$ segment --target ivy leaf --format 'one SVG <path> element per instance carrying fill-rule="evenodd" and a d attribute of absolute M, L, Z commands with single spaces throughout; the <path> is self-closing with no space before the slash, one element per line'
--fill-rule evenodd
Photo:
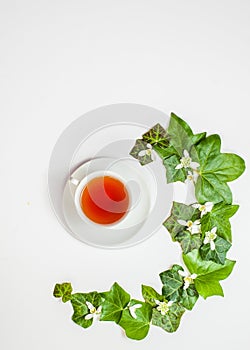
<path fill-rule="evenodd" d="M 152 324 L 156 326 L 160 327 L 164 330 L 171 333 L 174 332 L 178 329 L 180 322 L 181 317 L 185 311 L 185 308 L 179 304 L 175 303 L 173 304 L 172 304 L 168 311 L 166 315 L 161 315 L 161 312 L 154 308 L 153 310 L 152 319 Z"/>
<path fill-rule="evenodd" d="M 199 210 L 193 207 L 192 206 L 177 202 L 173 202 L 173 203 L 170 216 L 163 222 L 163 224 L 169 232 L 171 236 L 173 241 L 177 241 L 176 236 L 180 233 L 186 230 L 185 226 L 181 225 L 178 221 L 178 220 L 182 220 L 186 221 L 190 220 L 194 221 L 200 217 L 200 213 Z"/>
<path fill-rule="evenodd" d="M 191 310 L 194 306 L 199 296 L 193 284 L 190 285 L 188 289 L 184 290 L 183 287 L 183 279 L 177 271 L 184 269 L 179 265 L 174 264 L 172 268 L 160 274 L 160 277 L 163 284 L 162 293 L 168 300 L 172 300 L 178 302 L 186 308 L 186 309 Z"/>
<path fill-rule="evenodd" d="M 62 300 L 64 303 L 70 300 L 71 300 L 71 294 L 73 289 L 72 288 L 71 283 L 65 282 L 61 284 L 56 284 L 54 288 L 53 295 L 54 297 L 58 298 L 62 298 Z"/>
<path fill-rule="evenodd" d="M 215 176 L 217 175 L 206 173 L 208 174 L 202 174 L 202 175 L 198 177 L 195 187 L 195 194 L 197 199 L 199 203 L 204 203 L 208 201 L 215 203 L 217 203 L 223 201 L 228 204 L 232 204 L 232 194 L 230 189 L 227 183 L 221 181 Z"/>
<path fill-rule="evenodd" d="M 170 157 L 163 159 L 163 165 L 164 165 L 166 169 L 166 173 L 167 183 L 170 183 L 179 181 L 184 182 L 186 179 L 186 172 L 184 169 L 184 168 L 179 169 L 175 169 L 176 166 L 180 163 L 180 159 L 178 156 L 174 155 L 170 156 Z"/>
<path fill-rule="evenodd" d="M 156 291 L 152 287 L 144 285 L 142 285 L 142 294 L 145 301 L 147 303 L 154 307 L 155 306 L 156 306 L 155 300 L 162 301 L 164 301 L 165 298 Z"/>
<path fill-rule="evenodd" d="M 181 297 L 180 302 L 186 309 L 191 310 L 192 310 L 195 304 L 199 297 L 199 295 L 196 289 L 194 284 L 190 284 L 190 285 L 186 290 L 182 289 Z"/>
<path fill-rule="evenodd" d="M 94 291 L 95 292 L 87 293 L 76 293 L 72 295 L 71 303 L 73 308 L 74 312 L 72 316 L 72 319 L 75 323 L 84 328 L 87 328 L 91 326 L 93 322 L 93 318 L 88 320 L 84 318 L 89 312 L 89 310 L 85 302 L 89 302 L 96 308 L 101 305 L 102 301 L 102 297 L 101 296 L 98 292 Z"/>
<path fill-rule="evenodd" d="M 230 242 L 232 241 L 231 230 L 231 225 L 229 221 L 229 218 L 233 216 L 237 211 L 239 207 L 238 205 L 229 205 L 222 202 L 221 203 L 215 204 L 213 207 L 212 211 L 208 213 L 201 218 L 201 226 L 202 232 L 206 232 L 211 230 L 211 228 L 216 227 L 217 227 L 217 232 L 218 236 L 219 236 Z"/>
<path fill-rule="evenodd" d="M 163 284 L 162 293 L 167 299 L 167 300 L 178 301 L 179 301 L 180 297 L 180 289 L 183 285 L 183 280 L 178 271 L 181 270 L 183 271 L 183 269 L 180 265 L 174 264 L 171 269 L 165 271 L 161 273 L 160 274 L 160 278 Z"/>
<path fill-rule="evenodd" d="M 149 155 L 147 152 L 143 152 L 144 154 L 139 156 L 140 152 L 149 150 L 148 146 L 147 148 L 148 143 L 140 139 L 137 139 L 135 144 L 131 151 L 130 150 L 130 155 L 132 156 L 139 161 L 141 165 L 145 165 L 151 163 L 153 160 L 150 153 Z"/>
<path fill-rule="evenodd" d="M 196 196 L 199 202 L 203 203 L 207 201 L 211 201 L 215 203 L 222 201 L 226 202 L 228 204 L 232 204 L 232 196 L 231 191 L 226 182 L 232 181 L 239 177 L 245 171 L 245 164 L 243 159 L 235 154 L 225 153 L 220 153 L 221 143 L 220 136 L 215 134 L 208 137 L 200 142 L 196 147 L 200 169 L 200 176 L 197 181 L 195 191 L 196 189 Z"/>
<path fill-rule="evenodd" d="M 103 321 L 114 321 L 117 323 L 119 323 L 122 313 L 124 309 L 128 304 L 130 300 L 130 295 L 121 287 L 115 282 L 111 288 L 110 291 L 105 293 L 105 299 L 102 305 L 102 311 L 100 320 Z"/>
<path fill-rule="evenodd" d="M 245 164 L 243 159 L 239 156 L 235 154 L 229 153 L 221 153 L 212 159 L 207 163 L 206 164 L 202 164 L 201 168 L 202 174 L 212 173 L 216 175 L 219 180 L 224 182 L 228 182 L 232 181 L 236 179 L 244 172 L 245 168 Z"/>
<path fill-rule="evenodd" d="M 183 153 L 184 150 L 191 151 L 191 148 L 196 144 L 200 142 L 206 135 L 206 133 L 202 133 L 197 135 L 194 135 L 189 125 L 182 119 L 173 113 L 171 113 L 171 116 L 169 125 L 167 131 L 168 134 L 170 139 L 170 144 L 175 148 L 179 155 L 179 157 L 182 157 Z M 196 162 L 196 159 L 192 159 L 195 160 Z"/>
<path fill-rule="evenodd" d="M 229 276 L 232 271 L 236 261 L 226 259 L 224 265 L 218 264 L 214 262 L 210 261 L 206 261 L 202 260 L 198 250 L 193 250 L 187 254 L 183 254 L 183 259 L 185 264 L 190 272 L 197 274 L 194 284 L 199 294 L 205 299 L 210 296 L 217 295 L 224 296 L 222 288 L 219 281 L 225 279 Z"/>
<path fill-rule="evenodd" d="M 193 250 L 194 249 L 199 249 L 202 244 L 201 234 L 191 234 L 190 232 L 186 231 L 179 233 L 176 238 L 177 241 L 180 242 L 181 247 L 184 254 L 186 254 Z"/>
<path fill-rule="evenodd" d="M 125 330 L 127 337 L 132 338 L 130 339 L 140 340 L 146 337 L 148 333 L 152 316 L 152 306 L 147 303 L 145 303 L 132 299 L 130 303 L 130 307 L 136 304 L 141 304 L 142 306 L 140 308 L 136 309 L 136 318 L 133 318 L 130 313 L 128 309 L 122 311 L 122 315 L 120 321 L 119 320 L 119 325 Z"/>
<path fill-rule="evenodd" d="M 225 262 L 227 251 L 230 249 L 231 245 L 229 242 L 218 236 L 217 237 L 214 241 L 215 245 L 215 249 L 213 250 L 210 249 L 210 244 L 206 244 L 201 247 L 200 252 L 201 258 L 204 260 L 210 261 L 210 260 L 223 265 Z"/>
<path fill-rule="evenodd" d="M 167 133 L 165 129 L 158 123 L 142 136 L 143 141 L 152 145 L 153 146 L 157 145 L 159 147 L 164 148 L 168 147 L 169 143 L 169 142 L 167 138 Z"/>

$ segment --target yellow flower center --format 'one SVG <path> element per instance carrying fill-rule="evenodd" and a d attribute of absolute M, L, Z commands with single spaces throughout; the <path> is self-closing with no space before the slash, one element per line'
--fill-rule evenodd
<path fill-rule="evenodd" d="M 189 276 L 188 276 L 184 278 L 184 281 L 189 283 L 189 284 L 193 283 L 193 279 Z"/>
<path fill-rule="evenodd" d="M 90 314 L 92 314 L 96 313 L 96 308 L 94 307 L 90 309 Z"/>
<path fill-rule="evenodd" d="M 180 161 L 184 168 L 185 168 L 189 167 L 191 162 L 191 158 L 189 157 L 182 157 Z"/>
<path fill-rule="evenodd" d="M 201 205 L 199 208 L 199 209 L 201 212 L 205 210 L 206 208 L 206 206 L 205 205 Z"/>

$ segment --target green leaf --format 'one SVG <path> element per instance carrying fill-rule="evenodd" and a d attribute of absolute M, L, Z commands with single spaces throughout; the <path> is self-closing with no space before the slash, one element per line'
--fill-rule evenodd
<path fill-rule="evenodd" d="M 206 133 L 202 133 L 197 135 L 194 135 L 189 125 L 182 119 L 173 113 L 171 113 L 171 116 L 169 126 L 167 132 L 169 136 L 170 140 L 170 144 L 175 148 L 178 153 L 178 154 L 181 158 L 184 150 L 190 151 L 193 145 L 200 142 L 206 135 Z"/>
<path fill-rule="evenodd" d="M 199 297 L 199 295 L 196 289 L 194 284 L 190 284 L 190 285 L 186 290 L 182 289 L 181 294 L 180 302 L 186 309 L 191 310 L 192 310 L 195 304 Z"/>
<path fill-rule="evenodd" d="M 229 205 L 222 202 L 213 206 L 213 207 L 212 211 L 208 213 L 201 218 L 201 228 L 204 233 L 211 230 L 213 227 L 217 227 L 217 232 L 218 236 L 219 236 L 230 242 L 232 241 L 231 232 L 231 224 L 230 226 L 229 218 L 233 216 L 237 211 L 239 207 L 238 205 Z"/>
<path fill-rule="evenodd" d="M 162 301 L 164 301 L 165 298 L 156 291 L 151 287 L 150 286 L 142 285 L 142 294 L 145 301 L 147 303 L 154 307 L 156 305 L 155 300 Z"/>
<path fill-rule="evenodd" d="M 228 204 L 232 204 L 232 193 L 226 182 L 232 181 L 239 177 L 245 171 L 245 164 L 242 158 L 234 154 L 224 153 L 220 153 L 221 143 L 219 135 L 211 135 L 200 142 L 196 147 L 198 157 L 198 161 L 200 165 L 200 176 L 197 181 L 195 188 L 196 196 L 197 200 L 201 203 L 208 201 L 216 203 L 223 201 Z"/>
<path fill-rule="evenodd" d="M 97 308 L 101 305 L 102 299 L 101 295 L 98 292 L 94 291 L 95 292 L 87 293 L 76 293 L 72 295 L 71 303 L 73 308 L 74 312 L 72 316 L 72 319 L 75 323 L 84 328 L 88 328 L 92 325 L 93 319 L 87 320 L 86 321 L 85 317 L 89 312 L 89 310 L 86 303 L 87 301 L 91 303 L 95 308 Z"/>
<path fill-rule="evenodd" d="M 177 221 L 179 220 L 183 220 L 187 221 L 190 220 L 194 221 L 200 217 L 200 213 L 198 209 L 195 208 L 190 205 L 182 204 L 184 203 L 173 202 L 173 203 L 170 216 L 165 220 L 163 224 L 167 229 L 169 232 L 171 236 L 173 241 L 177 241 L 176 236 L 180 233 L 186 230 L 186 227 L 182 225 Z"/>
<path fill-rule="evenodd" d="M 183 286 L 183 280 L 178 271 L 183 269 L 180 265 L 174 264 L 171 269 L 165 271 L 161 273 L 160 274 L 160 278 L 163 284 L 162 293 L 168 300 L 179 301 L 180 297 L 179 289 Z"/>
<path fill-rule="evenodd" d="M 186 231 L 179 233 L 176 238 L 177 241 L 180 242 L 182 249 L 184 254 L 186 254 L 194 249 L 199 249 L 202 244 L 201 234 L 191 234 L 190 232 Z"/>
<path fill-rule="evenodd" d="M 117 323 L 119 323 L 122 313 L 122 312 L 128 304 L 130 300 L 130 295 L 121 287 L 116 283 L 114 283 L 110 290 L 110 291 L 105 293 L 105 300 L 102 306 L 102 312 L 100 320 L 103 321 L 114 321 Z"/>
<path fill-rule="evenodd" d="M 179 169 L 175 169 L 176 166 L 180 163 L 180 159 L 178 156 L 174 155 L 173 156 L 163 159 L 163 164 L 166 169 L 166 173 L 167 183 L 170 183 L 179 181 L 184 182 L 186 179 L 186 172 L 184 169 L 184 168 Z"/>
<path fill-rule="evenodd" d="M 180 322 L 181 317 L 185 311 L 185 308 L 179 304 L 175 303 L 173 303 L 166 315 L 163 316 L 157 309 L 153 308 L 152 323 L 154 325 L 160 327 L 164 330 L 171 333 L 176 331 L 178 329 Z"/>
<path fill-rule="evenodd" d="M 222 153 L 211 159 L 208 163 L 202 165 L 201 168 L 202 175 L 207 174 L 215 174 L 217 178 L 221 181 L 226 182 L 232 181 L 236 179 L 244 172 L 245 168 L 245 163 L 243 159 L 237 155 L 235 154 L 226 153 Z"/>
<path fill-rule="evenodd" d="M 72 288 L 71 283 L 66 282 L 61 284 L 56 284 L 54 288 L 53 296 L 57 298 L 62 298 L 62 300 L 64 303 L 70 300 L 71 298 Z"/>
<path fill-rule="evenodd" d="M 184 269 L 179 265 L 173 265 L 172 268 L 160 274 L 160 277 L 163 284 L 162 293 L 166 298 L 168 300 L 172 300 L 178 302 L 190 311 L 193 308 L 199 296 L 193 284 L 191 284 L 187 290 L 183 290 L 183 279 L 180 275 L 178 271 Z"/>
<path fill-rule="evenodd" d="M 201 247 L 200 252 L 201 258 L 204 260 L 210 261 L 210 260 L 215 262 L 219 264 L 224 264 L 225 262 L 227 251 L 230 249 L 231 245 L 229 242 L 218 236 L 217 237 L 214 242 L 215 244 L 215 249 L 213 250 L 210 249 L 210 244 L 206 244 Z"/>
<path fill-rule="evenodd" d="M 135 144 L 131 151 L 130 150 L 130 155 L 134 157 L 136 159 L 138 159 L 141 165 L 145 165 L 152 162 L 153 161 L 151 155 L 152 154 L 145 153 L 143 156 L 139 155 L 141 151 L 145 151 L 149 150 L 147 146 L 147 142 L 144 141 L 140 139 L 137 139 Z"/>
<path fill-rule="evenodd" d="M 136 309 L 136 319 L 132 317 L 128 309 L 124 310 L 123 310 L 119 325 L 125 330 L 127 337 L 132 338 L 130 339 L 140 340 L 146 337 L 148 333 L 152 316 L 152 306 L 147 303 L 145 303 L 132 299 L 130 303 L 130 307 L 136 304 L 141 304 L 142 306 L 140 308 Z"/>
<path fill-rule="evenodd" d="M 232 204 L 232 195 L 231 191 L 229 187 L 226 183 L 219 180 L 216 176 L 216 175 L 208 173 L 198 177 L 195 188 L 195 194 L 197 199 L 199 203 L 204 203 L 208 201 L 215 203 L 217 203 L 223 201 L 228 204 Z"/>
<path fill-rule="evenodd" d="M 196 148 L 198 155 L 199 160 L 202 168 L 206 166 L 211 160 L 219 154 L 220 154 L 221 142 L 220 136 L 216 134 L 209 136 L 200 142 L 196 147 Z"/>
<path fill-rule="evenodd" d="M 142 136 L 143 141 L 152 145 L 152 146 L 156 145 L 159 147 L 164 148 L 168 147 L 169 143 L 168 139 L 167 138 L 167 133 L 165 129 L 158 123 Z"/>
<path fill-rule="evenodd" d="M 224 279 L 228 277 L 232 271 L 236 261 L 233 261 L 226 259 L 224 265 L 218 264 L 214 262 L 210 261 L 206 261 L 202 260 L 198 250 L 194 250 L 187 254 L 183 254 L 183 259 L 185 264 L 191 273 L 197 274 L 197 277 L 194 281 L 195 286 L 198 293 L 206 299 L 208 297 L 214 295 L 219 295 L 224 296 L 223 291 L 219 281 Z"/>

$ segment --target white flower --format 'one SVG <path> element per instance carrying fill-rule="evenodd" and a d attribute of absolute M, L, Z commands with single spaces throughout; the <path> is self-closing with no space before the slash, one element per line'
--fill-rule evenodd
<path fill-rule="evenodd" d="M 189 275 L 187 272 L 180 270 L 178 271 L 179 275 L 181 275 L 184 279 L 184 285 L 183 289 L 186 290 L 190 285 L 190 284 L 194 283 L 194 280 L 197 276 L 197 274 L 193 274 Z"/>
<path fill-rule="evenodd" d="M 186 150 L 184 150 L 183 152 L 183 156 L 184 157 L 180 158 L 180 164 L 178 164 L 175 168 L 175 169 L 188 168 L 197 169 L 200 165 L 199 163 L 195 162 L 193 162 L 190 156 L 188 151 Z"/>
<path fill-rule="evenodd" d="M 86 301 L 86 304 L 89 310 L 89 312 L 85 317 L 86 320 L 89 320 L 93 318 L 98 319 L 99 319 L 101 311 L 101 308 L 103 307 L 100 306 L 96 309 L 90 302 Z"/>
<path fill-rule="evenodd" d="M 138 154 L 139 157 L 150 156 L 153 161 L 154 159 L 152 146 L 151 144 L 147 144 L 147 149 L 145 150 L 141 150 Z"/>
<path fill-rule="evenodd" d="M 183 226 L 186 226 L 188 231 L 192 234 L 200 233 L 201 232 L 201 228 L 200 221 L 199 219 L 194 221 L 194 222 L 190 220 L 187 221 L 183 220 L 179 219 L 181 220 L 177 220 L 179 221 L 177 222 Z"/>
<path fill-rule="evenodd" d="M 194 172 L 188 171 L 188 175 L 187 176 L 186 181 L 190 181 L 195 183 L 197 180 L 199 174 L 196 172 Z"/>
<path fill-rule="evenodd" d="M 173 303 L 173 301 L 163 302 L 161 302 L 157 300 L 155 300 L 155 303 L 158 305 L 156 309 L 160 312 L 162 316 L 166 315 L 168 313 L 169 309 Z"/>
<path fill-rule="evenodd" d="M 212 210 L 214 204 L 211 202 L 207 202 L 204 204 L 193 204 L 192 206 L 195 208 L 199 209 L 201 213 L 201 217 L 202 217 Z"/>
<path fill-rule="evenodd" d="M 134 304 L 136 305 L 129 306 L 129 309 L 128 307 L 131 316 L 135 319 L 137 318 L 136 311 L 137 309 L 142 307 L 142 304 Z"/>
<path fill-rule="evenodd" d="M 210 243 L 210 248 L 212 251 L 215 250 L 215 245 L 214 240 L 215 240 L 217 236 L 216 231 L 217 231 L 217 227 L 213 227 L 215 228 L 212 228 L 212 230 L 205 233 L 205 238 L 203 243 L 206 244 Z"/>

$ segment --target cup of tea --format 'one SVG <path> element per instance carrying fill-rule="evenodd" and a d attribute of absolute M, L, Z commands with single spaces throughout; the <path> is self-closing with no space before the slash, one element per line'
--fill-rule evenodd
<path fill-rule="evenodd" d="M 122 222 L 126 217 L 131 207 L 131 192 L 129 186 L 126 185 L 126 181 L 121 176 L 114 172 L 110 171 L 96 171 L 87 175 L 81 180 L 71 177 L 69 181 L 76 186 L 74 197 L 74 202 L 77 213 L 84 221 L 91 224 L 112 227 Z"/>

